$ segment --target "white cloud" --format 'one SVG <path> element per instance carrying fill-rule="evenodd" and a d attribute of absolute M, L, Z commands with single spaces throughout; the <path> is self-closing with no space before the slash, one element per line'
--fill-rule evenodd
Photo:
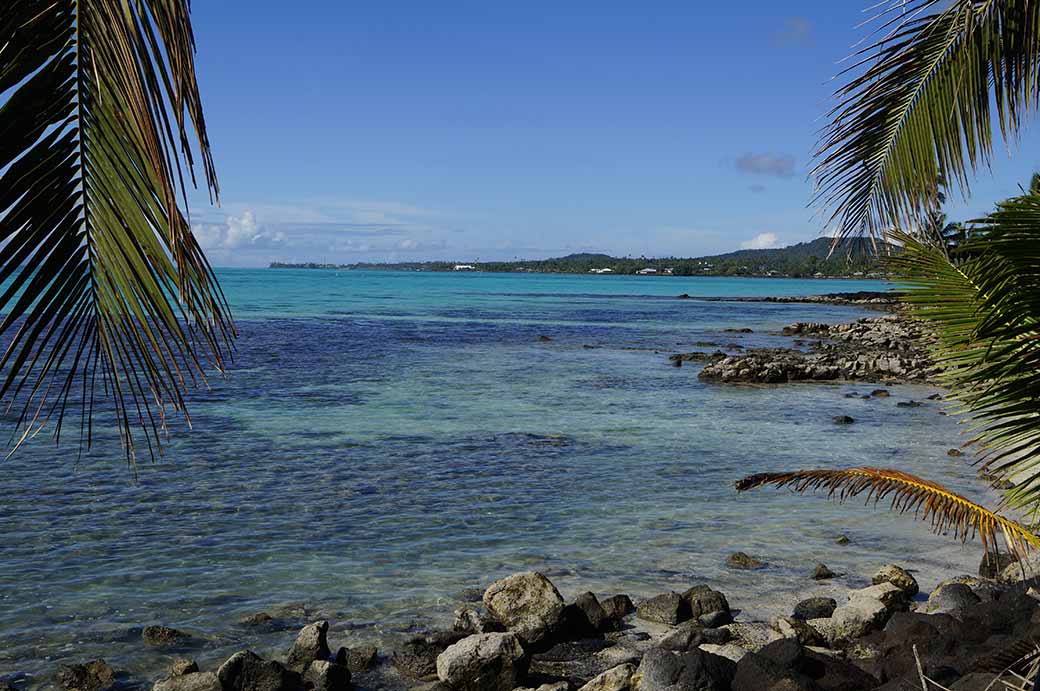
<path fill-rule="evenodd" d="M 736 159 L 735 166 L 740 173 L 751 175 L 760 175 L 784 178 L 793 176 L 795 172 L 795 158 L 789 154 L 751 153 L 745 153 Z"/>
<path fill-rule="evenodd" d="M 776 248 L 779 244 L 780 239 L 775 233 L 769 232 L 765 232 L 757 235 L 751 239 L 741 243 L 741 249 L 767 249 Z"/>
<path fill-rule="evenodd" d="M 247 208 L 239 215 L 226 215 L 223 223 L 205 223 L 195 224 L 192 230 L 204 250 L 229 250 L 256 247 L 270 247 L 283 244 L 287 238 L 283 231 L 269 231 L 260 226 L 253 211 Z"/>

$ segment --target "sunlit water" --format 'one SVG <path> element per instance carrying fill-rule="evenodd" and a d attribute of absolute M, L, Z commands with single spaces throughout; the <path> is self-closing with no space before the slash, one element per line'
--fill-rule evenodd
<path fill-rule="evenodd" d="M 194 431 L 177 430 L 162 461 L 142 464 L 136 484 L 110 441 L 76 464 L 74 447 L 56 450 L 42 438 L 3 464 L 0 484 L 0 675 L 46 685 L 58 663 L 102 658 L 145 679 L 158 676 L 171 657 L 143 646 L 138 628 L 158 622 L 190 631 L 206 642 L 190 654 L 210 666 L 243 646 L 267 652 L 287 647 L 291 632 L 257 634 L 235 624 L 239 617 L 286 603 L 304 603 L 310 614 L 333 620 L 333 644 L 369 641 L 387 644 L 415 629 L 446 624 L 462 593 L 516 570 L 541 569 L 570 596 L 585 589 L 646 595 L 708 581 L 751 617 L 787 611 L 796 595 L 859 584 L 880 564 L 896 559 L 916 567 L 925 587 L 949 572 L 974 571 L 979 554 L 904 518 L 767 489 L 738 497 L 732 483 L 743 475 L 772 469 L 867 464 L 898 467 L 930 476 L 974 497 L 986 497 L 967 461 L 944 453 L 960 442 L 957 425 L 934 401 L 915 409 L 896 408 L 898 400 L 923 399 L 934 389 L 899 385 L 888 399 L 845 398 L 873 385 L 717 386 L 697 380 L 698 365 L 670 366 L 668 353 L 711 348 L 694 342 L 789 345 L 778 329 L 798 320 L 837 322 L 869 314 L 858 307 L 680 300 L 674 296 L 762 296 L 886 288 L 875 282 L 245 270 L 220 271 L 242 335 L 230 376 L 191 398 Z M 740 549 L 769 561 L 765 571 L 732 572 L 723 560 Z M 807 575 L 818 560 L 849 576 L 832 585 L 815 584 Z M 854 426 L 832 425 L 835 414 L 851 414 Z M 721 333 L 734 327 L 751 327 L 753 334 Z M 843 532 L 852 544 L 834 544 Z"/>

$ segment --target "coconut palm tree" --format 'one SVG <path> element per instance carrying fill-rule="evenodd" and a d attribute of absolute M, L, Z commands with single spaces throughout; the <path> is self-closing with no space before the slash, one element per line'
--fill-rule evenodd
<path fill-rule="evenodd" d="M 186 387 L 204 381 L 208 367 L 222 368 L 235 331 L 227 303 L 186 219 L 186 185 L 195 183 L 194 141 L 211 199 L 217 200 L 218 190 L 195 74 L 189 0 L 9 0 L 0 14 L 0 312 L 0 332 L 7 347 L 0 358 L 0 396 L 16 416 L 14 446 L 46 428 L 59 440 L 67 412 L 79 409 L 80 443 L 89 446 L 95 423 L 115 425 L 130 463 L 139 444 L 155 452 L 162 440 L 167 411 L 184 411 Z"/>
<path fill-rule="evenodd" d="M 1040 501 L 1040 201 L 1040 178 L 1034 176 L 1029 192 L 1005 202 L 960 238 L 958 250 L 951 253 L 944 219 L 936 216 L 946 180 L 963 195 L 969 192 L 972 173 L 989 163 L 997 137 L 1011 145 L 1040 100 L 1040 4 L 1026 0 L 895 0 L 882 5 L 876 19 L 880 32 L 849 68 L 821 140 L 814 171 L 818 190 L 816 202 L 838 236 L 886 237 L 903 248 L 890 259 L 912 285 L 909 298 L 916 314 L 934 325 L 938 338 L 935 355 L 946 367 L 946 382 L 963 415 L 972 421 L 972 440 L 988 470 L 1011 483 L 1000 508 L 1034 510 Z M 759 474 L 737 482 L 739 491 L 765 485 L 788 486 L 798 491 L 824 490 L 839 501 L 864 494 L 869 502 L 890 499 L 890 507 L 929 519 L 939 533 L 951 528 L 962 538 L 978 534 L 987 548 L 995 547 L 999 536 L 1016 555 L 1040 545 L 1040 539 L 1022 526 L 935 483 L 889 469 L 857 468 Z M 911 232 L 906 229 L 930 228 L 932 232 Z"/>

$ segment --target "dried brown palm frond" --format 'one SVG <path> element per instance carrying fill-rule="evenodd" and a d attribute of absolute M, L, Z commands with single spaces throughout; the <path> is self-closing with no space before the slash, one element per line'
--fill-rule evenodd
<path fill-rule="evenodd" d="M 1029 549 L 1040 549 L 1040 538 L 1017 523 L 997 514 L 938 484 L 898 470 L 867 467 L 844 469 L 827 469 L 755 474 L 739 480 L 735 486 L 739 492 L 766 485 L 787 486 L 798 492 L 825 490 L 828 497 L 844 503 L 847 499 L 865 494 L 866 503 L 878 504 L 890 498 L 890 509 L 902 513 L 912 513 L 929 522 L 935 533 L 942 534 L 952 530 L 955 536 L 962 540 L 978 536 L 986 550 L 996 550 L 998 536 L 1002 536 L 1009 552 L 1023 559 Z"/>
<path fill-rule="evenodd" d="M 1013 653 L 1018 653 L 1017 658 L 1012 660 L 997 672 L 995 679 L 986 687 L 987 691 L 1036 691 L 1036 685 L 1040 672 L 1040 646 L 1034 641 L 1023 641 L 1016 645 L 1010 646 L 1005 657 Z"/>

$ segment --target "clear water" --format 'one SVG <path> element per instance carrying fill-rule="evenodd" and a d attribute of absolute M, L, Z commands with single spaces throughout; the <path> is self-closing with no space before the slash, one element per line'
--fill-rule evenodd
<path fill-rule="evenodd" d="M 901 385 L 888 400 L 848 399 L 844 393 L 870 391 L 871 385 L 713 386 L 697 380 L 698 366 L 671 367 L 667 354 L 697 349 L 696 340 L 752 346 L 788 344 L 777 330 L 795 320 L 842 321 L 867 314 L 856 307 L 678 300 L 673 296 L 762 296 L 885 288 L 876 282 L 247 270 L 220 272 L 242 332 L 230 376 L 193 397 L 194 432 L 178 430 L 162 461 L 143 465 L 133 484 L 117 449 L 98 450 L 76 464 L 73 451 L 38 441 L 0 467 L 0 673 L 45 686 L 58 663 L 103 658 L 146 679 L 158 676 L 170 658 L 141 644 L 138 627 L 159 622 L 193 632 L 206 642 L 193 653 L 205 666 L 247 645 L 265 653 L 286 648 L 291 632 L 256 634 L 235 625 L 239 617 L 286 603 L 304 603 L 311 615 L 333 619 L 333 644 L 368 641 L 386 644 L 418 628 L 446 623 L 462 592 L 515 570 L 542 569 L 570 596 L 585 589 L 646 595 L 708 581 L 750 616 L 767 616 L 789 608 L 795 593 L 824 593 L 862 581 L 880 564 L 897 559 L 918 568 L 925 586 L 949 570 L 975 570 L 980 548 L 932 536 L 925 526 L 880 512 L 767 490 L 737 497 L 731 483 L 746 474 L 770 469 L 867 464 L 898 467 L 940 480 L 973 497 L 985 497 L 966 459 L 949 459 L 944 452 L 959 442 L 957 425 L 934 404 L 898 410 L 897 401 L 924 398 L 932 389 Z M 768 560 L 770 569 L 752 573 L 727 570 L 723 559 L 738 549 Z M 807 576 L 818 560 L 850 575 L 835 584 L 815 584 Z M 851 414 L 858 423 L 844 428 L 830 423 L 835 414 Z M 732 327 L 751 327 L 754 334 L 719 333 Z M 848 547 L 834 544 L 841 532 L 853 539 Z"/>

